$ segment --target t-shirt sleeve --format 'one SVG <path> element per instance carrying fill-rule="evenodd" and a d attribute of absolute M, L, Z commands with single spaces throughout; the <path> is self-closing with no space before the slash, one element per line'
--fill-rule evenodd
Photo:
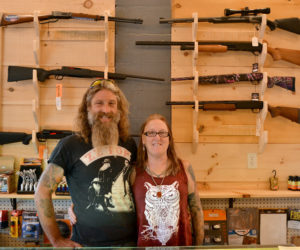
<path fill-rule="evenodd" d="M 130 140 L 130 144 L 131 160 L 131 164 L 135 163 L 137 158 L 137 146 L 135 141 L 132 137 Z"/>
<path fill-rule="evenodd" d="M 69 157 L 69 153 L 66 146 L 67 142 L 66 139 L 68 138 L 64 138 L 60 140 L 52 152 L 50 157 L 48 161 L 48 164 L 51 163 L 55 164 L 63 168 L 64 170 L 65 175 L 67 171 L 67 169 L 68 165 L 69 167 L 69 162 L 71 158 Z"/>

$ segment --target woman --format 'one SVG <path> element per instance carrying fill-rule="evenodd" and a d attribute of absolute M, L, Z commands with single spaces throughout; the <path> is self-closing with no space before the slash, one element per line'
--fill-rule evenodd
<path fill-rule="evenodd" d="M 137 246 L 175 246 L 202 245 L 204 234 L 203 213 L 196 186 L 196 182 L 191 165 L 186 161 L 181 160 L 177 155 L 174 146 L 174 142 L 171 130 L 165 118 L 157 113 L 149 116 L 141 128 L 141 138 L 138 149 L 137 163 L 131 174 L 130 179 L 131 184 L 136 206 L 138 234 Z M 69 212 L 71 221 L 75 222 L 74 214 Z M 191 226 L 191 221 L 192 224 L 194 239 L 192 239 Z"/>

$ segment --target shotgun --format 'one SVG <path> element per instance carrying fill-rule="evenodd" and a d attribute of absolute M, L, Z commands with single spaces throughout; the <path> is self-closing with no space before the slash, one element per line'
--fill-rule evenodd
<path fill-rule="evenodd" d="M 237 109 L 250 109 L 255 110 L 264 108 L 263 107 L 263 101 L 244 100 L 238 101 L 240 100 L 229 100 L 225 101 L 200 101 L 198 102 L 199 108 L 205 111 L 210 110 L 219 111 L 223 111 L 227 110 L 229 111 L 233 111 Z M 195 101 L 168 101 L 167 100 L 166 105 L 195 105 Z"/>
<path fill-rule="evenodd" d="M 51 11 L 53 12 L 49 15 L 44 15 L 38 16 L 38 19 L 42 25 L 43 24 L 52 22 L 56 22 L 60 19 L 75 19 L 93 21 L 100 21 L 104 20 L 104 16 L 97 15 L 93 15 L 81 13 L 64 12 L 56 11 Z M 7 14 L 3 14 L 0 24 L 0 26 L 4 26 L 22 23 L 33 22 L 34 18 L 33 15 L 23 15 Z M 108 21 L 131 23 L 142 24 L 144 20 L 140 19 L 124 18 L 116 17 L 112 17 L 108 16 Z"/>
<path fill-rule="evenodd" d="M 199 79 L 199 84 L 227 84 L 244 81 L 249 81 L 252 83 L 256 84 L 263 79 L 263 73 L 250 73 L 248 74 L 228 74 L 222 75 L 200 76 Z M 279 76 L 275 76 L 273 77 L 268 77 L 267 87 L 270 88 L 274 87 L 275 85 L 284 88 L 293 92 L 295 92 L 295 77 Z M 195 80 L 193 76 L 189 77 L 183 77 L 171 78 L 172 81 L 174 81 Z"/>
<path fill-rule="evenodd" d="M 28 145 L 30 141 L 32 138 L 32 134 L 29 134 L 21 132 L 0 132 L 0 145 L 18 142 L 22 142 L 24 145 Z M 37 132 L 36 135 L 37 139 L 41 142 L 43 142 L 47 139 L 60 139 L 67 136 L 71 135 L 75 132 L 68 130 L 42 130 L 41 132 Z"/>
<path fill-rule="evenodd" d="M 17 66 L 8 66 L 8 82 L 28 80 L 33 78 L 32 73 L 34 69 L 37 70 L 37 77 L 39 81 L 43 82 L 47 79 L 53 74 L 57 80 L 62 80 L 64 76 L 72 77 L 85 78 L 99 78 L 104 77 L 104 72 L 81 68 L 67 67 L 62 67 L 61 69 L 47 70 L 40 68 L 36 68 Z M 108 78 L 113 79 L 119 80 L 123 80 L 127 78 L 127 77 L 132 78 L 144 79 L 151 80 L 160 81 L 164 81 L 164 79 L 151 77 L 134 75 L 117 73 L 113 73 L 109 72 L 108 74 Z"/>
<path fill-rule="evenodd" d="M 198 41 L 198 52 L 227 52 L 228 50 L 235 51 L 248 51 L 254 53 L 261 53 L 263 47 L 261 43 L 258 43 L 258 46 L 252 46 L 252 42 L 246 42 L 224 41 Z M 267 45 L 267 51 L 272 57 L 274 61 L 280 60 L 284 60 L 297 65 L 300 65 L 300 50 L 287 49 L 283 48 L 273 48 Z M 136 45 L 145 45 L 168 46 L 180 46 L 180 50 L 194 50 L 194 42 L 166 41 L 136 41 Z"/>

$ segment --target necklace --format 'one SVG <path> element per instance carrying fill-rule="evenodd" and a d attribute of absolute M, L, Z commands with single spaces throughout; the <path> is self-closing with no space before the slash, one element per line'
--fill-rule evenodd
<path fill-rule="evenodd" d="M 148 165 L 146 169 L 146 170 L 150 176 L 156 186 L 156 188 L 157 186 L 159 190 L 157 192 L 157 197 L 160 198 L 162 197 L 161 186 L 163 184 L 166 174 L 165 176 L 165 171 L 162 173 L 158 175 L 154 174 L 149 168 Z M 163 175 L 164 175 L 160 184 L 158 185 L 155 180 L 154 181 L 153 175 L 158 178 Z"/>

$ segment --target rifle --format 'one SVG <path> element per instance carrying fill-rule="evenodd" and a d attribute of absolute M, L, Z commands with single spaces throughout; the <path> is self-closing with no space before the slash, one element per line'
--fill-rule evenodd
<path fill-rule="evenodd" d="M 245 81 L 249 81 L 255 84 L 259 81 L 263 79 L 263 73 L 250 73 L 248 74 L 228 74 L 222 75 L 200 76 L 199 79 L 199 83 L 221 84 L 227 84 L 237 82 Z M 291 91 L 295 92 L 295 77 L 287 77 L 275 76 L 273 77 L 268 77 L 267 87 L 270 88 L 274 87 L 274 85 L 287 89 Z M 194 80 L 193 76 L 190 77 L 185 77 L 171 78 L 172 82 L 173 81 Z"/>
<path fill-rule="evenodd" d="M 261 53 L 262 49 L 262 44 L 258 42 L 258 46 L 252 46 L 252 43 L 250 42 L 214 41 L 198 41 L 199 46 L 198 47 L 198 51 L 203 52 L 227 52 L 228 50 L 237 51 L 247 51 L 255 53 Z M 280 60 L 284 60 L 295 64 L 300 65 L 300 51 L 291 49 L 279 48 L 272 48 L 267 45 L 267 51 L 272 57 L 274 61 Z M 194 50 L 194 42 L 166 41 L 136 41 L 136 45 L 148 45 L 171 46 L 180 46 L 180 50 Z"/>
<path fill-rule="evenodd" d="M 37 77 L 39 81 L 44 82 L 47 78 L 48 80 L 51 75 L 55 75 L 55 79 L 59 80 L 63 79 L 64 76 L 84 78 L 89 78 L 104 77 L 104 72 L 81 68 L 67 67 L 62 67 L 61 69 L 47 70 L 40 68 L 36 68 L 17 66 L 8 66 L 8 82 L 28 80 L 33 78 L 32 73 L 34 69 L 37 70 Z M 108 72 L 108 78 L 112 79 L 123 80 L 127 78 L 127 77 L 134 78 L 152 80 L 160 81 L 164 81 L 164 79 L 151 77 L 142 76 L 126 74 L 116 73 L 112 73 Z"/>
<path fill-rule="evenodd" d="M 286 118 L 290 120 L 299 124 L 300 124 L 300 110 L 299 108 L 287 107 L 278 106 L 274 107 L 275 106 L 268 105 L 268 110 L 270 113 L 272 117 L 281 116 Z"/>
<path fill-rule="evenodd" d="M 32 138 L 32 134 L 29 134 L 21 132 L 0 132 L 0 145 L 18 142 L 22 142 L 24 145 L 28 145 L 30 141 Z M 37 139 L 41 142 L 43 142 L 47 139 L 60 139 L 67 136 L 71 135 L 75 132 L 68 130 L 42 130 L 41 132 L 37 132 L 36 135 Z"/>
<path fill-rule="evenodd" d="M 263 101 L 243 100 L 239 101 L 235 100 L 229 100 L 227 101 L 200 101 L 198 102 L 199 108 L 205 111 L 209 110 L 213 110 L 215 111 L 217 110 L 222 111 L 224 110 L 233 111 L 237 109 L 250 109 L 255 110 L 264 108 L 263 107 Z M 195 105 L 195 101 L 168 101 L 167 100 L 166 105 Z"/>
<path fill-rule="evenodd" d="M 42 24 L 53 22 L 56 22 L 60 19 L 77 19 L 81 20 L 98 21 L 104 20 L 104 16 L 97 15 L 93 15 L 81 13 L 64 12 L 56 11 L 52 11 L 51 15 L 48 15 L 38 16 L 38 20 L 43 22 L 39 22 Z M 27 15 L 18 15 L 4 14 L 1 19 L 0 26 L 4 26 L 22 23 L 33 22 L 34 18 L 33 16 Z M 142 24 L 143 20 L 141 19 L 123 18 L 116 17 L 112 17 L 108 16 L 108 21 L 131 23 Z"/>
<path fill-rule="evenodd" d="M 198 22 L 205 22 L 217 24 L 222 23 L 250 23 L 259 24 L 263 21 L 261 16 L 222 16 L 220 17 L 210 17 L 198 18 Z M 278 28 L 288 31 L 293 33 L 300 34 L 300 19 L 295 17 L 291 18 L 276 19 L 273 21 L 267 20 L 267 25 L 270 29 L 272 31 Z M 182 18 L 168 19 L 160 18 L 159 23 L 163 23 L 162 24 L 166 23 L 170 24 L 175 23 L 190 23 L 194 22 L 194 18 Z"/>

